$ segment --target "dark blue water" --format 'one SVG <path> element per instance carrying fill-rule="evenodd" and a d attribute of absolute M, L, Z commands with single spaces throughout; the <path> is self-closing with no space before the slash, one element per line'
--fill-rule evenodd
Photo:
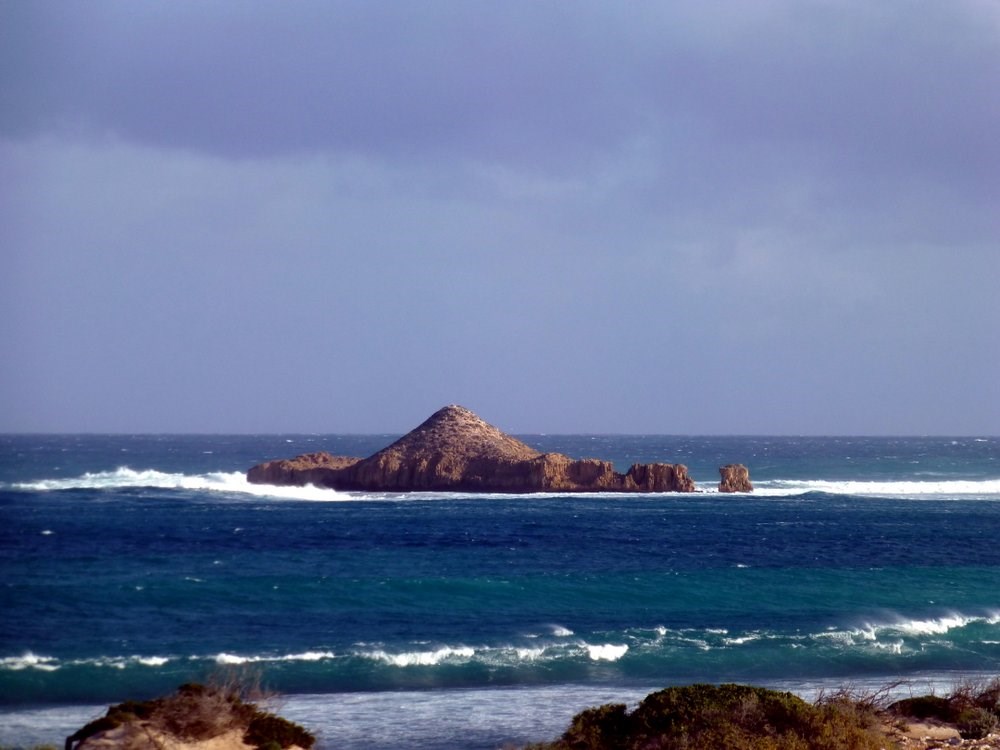
<path fill-rule="evenodd" d="M 435 494 L 381 495 L 247 485 L 242 472 L 258 461 L 320 449 L 365 456 L 390 442 L 391 436 L 0 436 L 0 743 L 34 740 L 79 718 L 69 708 L 156 695 L 226 669 L 254 669 L 269 687 L 287 693 L 294 718 L 326 730 L 328 746 L 373 746 L 371 721 L 385 722 L 383 701 L 397 697 L 426 720 L 426 736 L 415 737 L 416 717 L 383 730 L 386 746 L 483 747 L 546 737 L 523 733 L 564 725 L 572 713 L 603 694 L 636 696 L 663 684 L 725 680 L 812 685 L 903 677 L 929 681 L 1000 670 L 1000 442 L 993 438 L 694 438 L 610 436 L 526 436 L 525 441 L 543 450 L 613 459 L 622 470 L 635 461 L 685 462 L 701 488 L 713 490 L 722 463 L 748 463 L 757 489 L 753 495 L 684 495 L 482 496 Z M 516 726 L 490 724 L 474 742 L 466 730 L 459 745 L 443 728 L 459 703 L 509 723 L 529 715 L 542 695 L 552 711 Z"/>

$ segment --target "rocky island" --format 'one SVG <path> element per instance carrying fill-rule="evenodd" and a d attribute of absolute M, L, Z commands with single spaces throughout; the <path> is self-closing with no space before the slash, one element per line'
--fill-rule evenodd
<path fill-rule="evenodd" d="M 452 405 L 440 409 L 420 425 L 389 446 L 364 459 L 338 456 L 323 452 L 306 454 L 290 459 L 269 461 L 253 467 L 247 472 L 250 483 L 299 486 L 311 485 L 341 490 L 370 491 L 445 491 L 522 493 L 539 492 L 694 492 L 696 488 L 684 465 L 664 463 L 635 464 L 624 474 L 615 471 L 612 462 L 593 458 L 576 460 L 558 453 L 542 453 L 489 424 L 464 407 Z"/>

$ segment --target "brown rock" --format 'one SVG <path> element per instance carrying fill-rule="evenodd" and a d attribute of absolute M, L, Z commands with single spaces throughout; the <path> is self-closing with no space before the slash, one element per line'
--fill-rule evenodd
<path fill-rule="evenodd" d="M 575 460 L 558 453 L 543 454 L 484 421 L 468 409 L 453 405 L 441 409 L 412 431 L 387 447 L 365 459 L 338 457 L 325 453 L 306 454 L 293 459 L 266 462 L 250 469 L 247 479 L 253 483 L 302 486 L 307 484 L 344 490 L 379 491 L 413 491 L 536 492 L 543 491 L 690 492 L 696 489 L 684 465 L 659 464 L 635 464 L 626 475 L 615 472 L 612 462 L 595 459 Z"/>
<path fill-rule="evenodd" d="M 482 420 L 468 409 L 454 405 L 441 408 L 419 426 L 392 444 L 352 467 L 348 481 L 353 489 L 396 490 L 403 491 L 418 490 L 479 489 L 490 490 L 491 475 L 496 471 L 503 473 L 512 464 L 528 461 L 540 455 L 537 451 Z"/>
<path fill-rule="evenodd" d="M 696 488 L 694 483 L 687 473 L 687 467 L 682 464 L 673 465 L 661 463 L 653 464 L 634 464 L 629 470 L 625 478 L 626 484 L 630 483 L 639 491 L 662 491 L 655 488 L 670 487 L 673 491 L 684 492 L 695 492 Z"/>
<path fill-rule="evenodd" d="M 719 488 L 720 492 L 728 493 L 737 492 L 753 492 L 753 487 L 750 481 L 748 469 L 745 465 L 739 464 L 730 464 L 722 467 L 719 470 L 721 477 Z"/>
<path fill-rule="evenodd" d="M 362 459 L 330 455 L 324 451 L 300 455 L 292 459 L 284 459 L 266 462 L 255 466 L 250 469 L 247 477 L 249 482 L 257 484 L 268 484 L 286 486 L 303 486 L 311 484 L 318 487 L 334 487 L 342 471 L 360 461 Z"/>

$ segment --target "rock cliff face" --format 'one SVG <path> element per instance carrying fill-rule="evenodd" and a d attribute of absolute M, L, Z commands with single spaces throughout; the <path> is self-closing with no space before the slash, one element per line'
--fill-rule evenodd
<path fill-rule="evenodd" d="M 575 460 L 558 453 L 542 454 L 484 421 L 468 409 L 453 405 L 439 410 L 419 426 L 396 442 L 365 459 L 339 457 L 320 452 L 261 464 L 249 469 L 248 478 L 251 483 L 301 486 L 309 484 L 343 490 L 380 491 L 407 491 L 430 490 L 487 492 L 570 492 L 593 491 L 638 492 L 690 492 L 696 489 L 684 466 L 659 463 L 633 465 L 626 474 L 616 472 L 611 462 L 594 459 Z"/>
<path fill-rule="evenodd" d="M 253 467 L 248 471 L 248 481 L 252 483 L 288 486 L 304 486 L 310 484 L 319 487 L 335 487 L 336 478 L 345 470 L 357 463 L 362 459 L 337 456 L 324 452 L 316 452 L 301 455 L 291 459 L 284 459 L 266 462 Z"/>
<path fill-rule="evenodd" d="M 719 491 L 724 493 L 743 492 L 753 492 L 753 487 L 750 481 L 748 469 L 745 465 L 739 464 L 730 464 L 720 468 L 721 482 L 720 480 Z"/>

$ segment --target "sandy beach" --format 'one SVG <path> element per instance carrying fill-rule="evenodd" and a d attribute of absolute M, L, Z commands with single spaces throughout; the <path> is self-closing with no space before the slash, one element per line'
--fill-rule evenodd
<path fill-rule="evenodd" d="M 953 725 L 934 721 L 909 721 L 900 729 L 889 729 L 889 736 L 895 738 L 902 750 L 934 750 L 940 748 L 966 748 L 978 750 L 1000 750 L 1000 734 L 994 733 L 982 739 L 962 739 L 957 728 Z"/>

